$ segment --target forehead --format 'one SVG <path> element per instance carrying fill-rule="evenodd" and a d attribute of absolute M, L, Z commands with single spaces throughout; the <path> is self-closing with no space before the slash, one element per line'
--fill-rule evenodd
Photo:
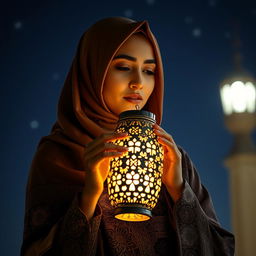
<path fill-rule="evenodd" d="M 134 57 L 140 57 L 150 59 L 154 58 L 154 53 L 153 48 L 150 41 L 142 34 L 134 34 L 128 38 L 122 45 L 117 52 L 116 55 L 123 54 L 127 54 Z"/>

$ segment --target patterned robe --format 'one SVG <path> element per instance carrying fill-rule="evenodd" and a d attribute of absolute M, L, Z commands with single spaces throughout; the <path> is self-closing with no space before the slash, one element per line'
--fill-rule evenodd
<path fill-rule="evenodd" d="M 80 192 L 71 187 L 66 186 L 66 192 L 70 194 L 70 200 L 64 199 L 57 204 L 51 205 L 46 202 L 31 209 L 26 215 L 24 239 L 21 255 L 38 255 L 51 256 L 55 255 L 98 256 L 169 256 L 173 255 L 210 256 L 234 255 L 234 238 L 232 234 L 222 228 L 218 222 L 214 211 L 211 199 L 207 191 L 201 183 L 197 172 L 193 164 L 185 151 L 180 146 L 179 149 L 182 154 L 182 161 L 183 175 L 185 182 L 182 197 L 174 204 L 164 185 L 162 187 L 160 197 L 156 206 L 153 210 L 153 216 L 150 220 L 142 222 L 125 222 L 114 218 L 113 209 L 109 202 L 106 185 L 100 198 L 93 217 L 89 222 L 79 207 L 78 202 Z M 54 191 L 58 194 L 58 188 Z"/>

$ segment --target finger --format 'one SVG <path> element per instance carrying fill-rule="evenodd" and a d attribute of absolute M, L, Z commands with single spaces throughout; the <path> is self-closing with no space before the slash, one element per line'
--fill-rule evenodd
<path fill-rule="evenodd" d="M 91 169 L 98 163 L 104 159 L 111 159 L 117 157 L 119 157 L 125 154 L 127 152 L 105 151 L 97 155 L 95 155 L 95 157 L 91 159 L 91 163 L 90 165 Z"/>
<path fill-rule="evenodd" d="M 105 144 L 104 142 L 104 147 L 105 151 L 128 151 L 128 147 L 117 145 L 110 142 L 111 143 L 107 142 Z"/>
<path fill-rule="evenodd" d="M 161 137 L 158 137 L 158 142 L 166 148 L 167 148 L 168 152 L 169 150 L 171 151 L 175 151 L 175 153 L 179 155 L 180 153 L 180 152 L 176 144 L 175 143 L 170 141 L 165 138 Z"/>
<path fill-rule="evenodd" d="M 100 145 L 89 152 L 85 152 L 84 155 L 84 161 L 92 161 L 90 160 L 96 157 L 94 156 L 100 155 L 104 152 L 127 152 L 129 148 L 120 146 L 110 143 L 105 142 L 101 145 Z"/>
<path fill-rule="evenodd" d="M 113 132 L 115 133 L 109 133 L 103 134 L 98 137 L 94 140 L 88 143 L 85 148 L 86 152 L 89 152 L 93 150 L 101 144 L 106 142 L 109 141 L 109 142 L 114 140 L 127 137 L 129 135 L 126 133 L 119 133 Z"/>
<path fill-rule="evenodd" d="M 159 143 L 165 146 L 170 147 L 172 148 L 176 146 L 176 144 L 167 139 L 163 137 L 158 137 L 157 139 Z"/>
<path fill-rule="evenodd" d="M 154 125 L 153 123 L 153 128 L 156 129 L 162 129 L 163 131 L 163 128 L 156 123 Z"/>
<path fill-rule="evenodd" d="M 156 130 L 154 129 L 155 134 L 158 136 L 166 138 L 166 139 L 171 141 L 171 142 L 175 143 L 173 137 L 165 131 L 163 129 L 161 130 Z"/>
<path fill-rule="evenodd" d="M 154 130 L 157 131 L 165 133 L 167 133 L 163 128 L 156 124 L 154 124 L 153 127 Z"/>
<path fill-rule="evenodd" d="M 113 141 L 118 139 L 122 139 L 130 136 L 128 134 L 127 132 L 123 133 L 116 133 L 116 132 L 112 134 L 114 136 L 110 136 L 112 137 L 106 139 L 106 141 Z"/>

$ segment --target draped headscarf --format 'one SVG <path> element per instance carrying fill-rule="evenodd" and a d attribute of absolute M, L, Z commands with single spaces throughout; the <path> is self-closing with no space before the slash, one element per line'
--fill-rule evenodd
<path fill-rule="evenodd" d="M 138 22 L 127 18 L 115 17 L 101 20 L 90 27 L 82 36 L 78 45 L 77 51 L 65 81 L 63 89 L 59 100 L 57 121 L 53 127 L 51 134 L 42 138 L 40 142 L 32 163 L 27 186 L 26 209 L 24 238 L 29 240 L 32 235 L 34 240 L 43 230 L 47 231 L 52 224 L 57 221 L 59 217 L 70 202 L 76 192 L 81 191 L 84 181 L 84 173 L 82 164 L 82 160 L 84 149 L 84 145 L 101 134 L 114 129 L 117 123 L 118 117 L 108 109 L 104 101 L 103 94 L 103 89 L 104 81 L 107 71 L 112 59 L 118 50 L 129 37 L 138 31 L 142 31 L 152 45 L 154 52 L 156 62 L 155 85 L 154 89 L 147 103 L 143 109 L 153 112 L 156 115 L 157 123 L 160 124 L 162 116 L 163 94 L 163 74 L 162 63 L 159 48 L 156 40 L 150 29 L 147 21 Z M 46 223 L 42 221 L 42 215 L 39 221 L 34 215 L 37 209 L 45 209 L 45 204 L 53 213 L 51 217 Z"/>
<path fill-rule="evenodd" d="M 103 99 L 103 85 L 106 74 L 111 61 L 115 54 L 125 41 L 133 34 L 138 31 L 143 31 L 153 47 L 157 65 L 155 87 L 154 91 L 147 104 L 146 109 L 156 114 L 157 122 L 161 123 L 162 113 L 163 89 L 163 76 L 162 63 L 159 48 L 156 40 L 151 32 L 147 21 L 137 22 L 130 19 L 129 18 L 109 18 L 101 20 L 95 24 L 84 33 L 80 40 L 75 58 L 68 75 L 60 98 L 58 112 L 58 125 L 62 132 L 77 143 L 83 145 L 90 139 L 102 134 L 106 128 L 114 129 L 118 117 L 109 111 Z"/>

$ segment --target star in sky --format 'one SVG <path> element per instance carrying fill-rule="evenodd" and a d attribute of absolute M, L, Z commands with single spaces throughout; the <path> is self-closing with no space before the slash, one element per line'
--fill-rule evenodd
<path fill-rule="evenodd" d="M 36 120 L 34 120 L 30 122 L 30 125 L 31 129 L 37 129 L 39 126 L 39 122 Z"/>
<path fill-rule="evenodd" d="M 126 11 L 125 9 L 124 15 L 129 18 L 131 18 L 133 15 L 133 11 L 131 9 L 127 9 Z"/>
<path fill-rule="evenodd" d="M 146 0 L 146 3 L 149 5 L 153 5 L 155 2 L 155 0 Z"/>
<path fill-rule="evenodd" d="M 197 38 L 201 36 L 202 32 L 200 28 L 195 28 L 192 30 L 192 34 L 194 37 L 198 37 Z"/>
<path fill-rule="evenodd" d="M 216 0 L 209 0 L 208 3 L 210 7 L 215 7 L 216 5 Z"/>
<path fill-rule="evenodd" d="M 23 23 L 22 22 L 18 20 L 19 21 L 15 21 L 13 25 L 14 27 L 14 29 L 19 30 L 23 28 Z"/>

